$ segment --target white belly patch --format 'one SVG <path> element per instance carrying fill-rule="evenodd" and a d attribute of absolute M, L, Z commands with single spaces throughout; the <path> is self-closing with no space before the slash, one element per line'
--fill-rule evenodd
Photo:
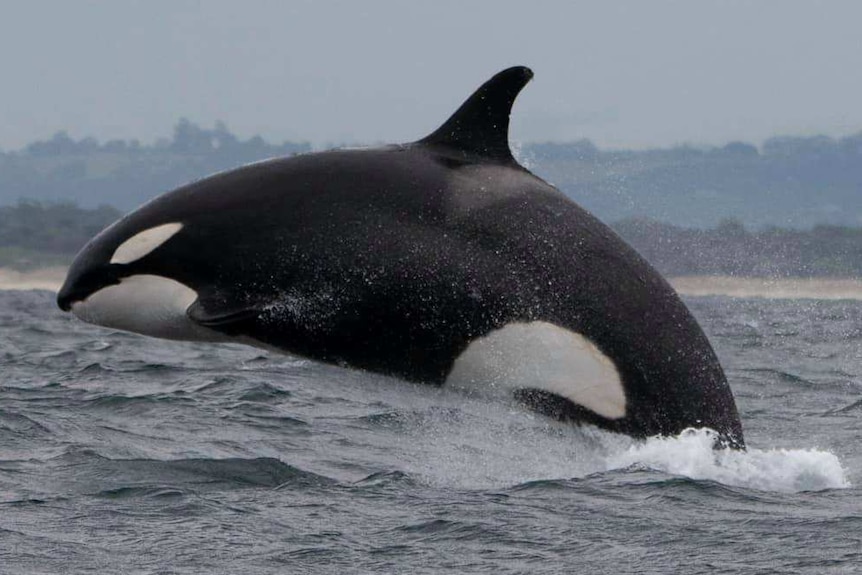
<path fill-rule="evenodd" d="M 536 389 L 554 393 L 607 419 L 619 419 L 626 415 L 626 397 L 619 373 L 612 361 L 584 336 L 546 322 L 537 321 L 528 323 L 513 323 L 473 341 L 456 360 L 445 383 L 454 387 L 509 394 L 516 389 Z"/>
<path fill-rule="evenodd" d="M 185 285 L 165 277 L 150 275 L 135 275 L 123 279 L 119 284 L 108 286 L 94 293 L 85 299 L 72 305 L 72 311 L 78 318 L 90 323 L 167 339 L 209 341 L 224 341 L 229 338 L 195 323 L 186 316 L 186 310 L 197 299 L 197 293 Z"/>

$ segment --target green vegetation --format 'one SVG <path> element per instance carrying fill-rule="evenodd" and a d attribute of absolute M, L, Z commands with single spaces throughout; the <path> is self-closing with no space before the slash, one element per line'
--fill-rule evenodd
<path fill-rule="evenodd" d="M 862 276 L 862 133 L 836 140 L 828 137 L 772 138 L 759 148 L 739 141 L 719 148 L 684 147 L 641 151 L 605 151 L 586 140 L 567 144 L 534 144 L 521 147 L 520 155 L 528 166 L 605 221 L 617 222 L 615 229 L 665 274 L 722 274 L 768 276 Z M 307 152 L 311 146 L 297 143 L 269 144 L 258 136 L 242 142 L 221 123 L 208 130 L 182 119 L 175 127 L 171 138 L 146 146 L 135 140 L 99 142 L 91 138 L 75 141 L 62 131 L 48 141 L 36 142 L 19 151 L 0 153 L 0 265 L 23 268 L 68 262 L 87 240 L 127 211 L 165 191 L 217 171 L 265 158 Z"/>
<path fill-rule="evenodd" d="M 21 269 L 67 264 L 75 253 L 92 237 L 120 216 L 120 212 L 114 208 L 106 206 L 90 210 L 81 208 L 71 203 L 59 203 L 47 204 L 31 201 L 21 201 L 17 205 L 0 207 L 0 265 Z"/>
<path fill-rule="evenodd" d="M 726 220 L 710 230 L 683 228 L 646 219 L 628 219 L 616 223 L 612 227 L 665 275 L 722 275 L 776 277 L 862 277 L 862 228 L 853 228 L 821 225 L 808 230 L 771 228 L 756 232 L 749 231 L 738 220 Z M 0 208 L 0 266 L 22 269 L 68 264 L 76 252 L 93 236 L 121 216 L 115 208 L 105 206 L 95 209 L 83 209 L 73 204 L 45 204 L 31 201 Z"/>
<path fill-rule="evenodd" d="M 67 266 L 71 260 L 70 254 L 60 254 L 50 253 L 13 246 L 0 246 L 0 267 L 9 268 L 20 271 L 26 271 L 57 266 Z"/>
<path fill-rule="evenodd" d="M 713 229 L 688 229 L 643 219 L 631 219 L 618 222 L 612 227 L 661 272 L 667 276 L 690 275 L 726 275 L 752 277 L 862 277 L 862 228 L 856 228 L 821 225 L 808 230 L 770 228 L 756 232 L 748 231 L 738 220 L 725 220 Z"/>
<path fill-rule="evenodd" d="M 171 139 L 163 139 L 152 145 L 143 145 L 136 140 L 127 141 L 117 140 L 100 143 L 92 138 L 73 140 L 64 132 L 57 133 L 50 140 L 35 142 L 20 150 L 0 154 L 0 205 L 9 205 L 21 200 L 33 200 L 45 202 L 73 202 L 85 207 L 109 205 L 128 211 L 161 193 L 212 173 L 265 158 L 288 155 L 310 151 L 310 145 L 287 142 L 280 145 L 269 144 L 258 136 L 242 141 L 228 131 L 222 123 L 212 129 L 204 129 L 184 119 L 175 126 Z"/>
<path fill-rule="evenodd" d="M 862 225 L 862 133 L 838 139 L 823 137 L 780 137 L 766 141 L 760 149 L 744 142 L 732 142 L 722 147 L 683 147 L 638 151 L 601 150 L 588 141 L 521 145 L 519 155 L 534 172 L 548 180 L 606 222 L 645 217 L 682 227 L 710 228 L 731 217 L 754 229 L 769 227 L 809 228 L 821 224 L 856 227 Z M 0 205 L 12 204 L 21 199 L 55 202 L 71 201 L 85 207 L 108 205 L 127 211 L 165 191 L 216 172 L 261 159 L 310 151 L 308 143 L 269 144 L 258 136 L 241 141 L 221 123 L 209 130 L 182 119 L 174 128 L 172 136 L 147 146 L 135 140 L 99 142 L 92 138 L 75 141 L 62 131 L 49 140 L 33 143 L 21 150 L 0 153 Z"/>
<path fill-rule="evenodd" d="M 862 133 L 836 140 L 826 137 L 773 138 L 765 142 L 760 150 L 750 144 L 734 142 L 719 148 L 684 147 L 639 151 L 601 151 L 587 141 L 571 144 L 544 144 L 524 147 L 534 159 L 531 168 L 554 184 L 586 208 L 606 221 L 645 217 L 683 227 L 710 228 L 727 219 L 735 219 L 752 228 L 778 227 L 807 228 L 822 224 L 856 227 L 862 225 Z"/>
<path fill-rule="evenodd" d="M 107 206 L 103 206 L 92 210 L 82 209 L 71 203 L 46 204 L 30 201 L 23 201 L 14 206 L 0 207 L 0 246 L 14 246 L 51 253 L 74 253 L 88 240 L 121 215 L 117 209 Z"/>

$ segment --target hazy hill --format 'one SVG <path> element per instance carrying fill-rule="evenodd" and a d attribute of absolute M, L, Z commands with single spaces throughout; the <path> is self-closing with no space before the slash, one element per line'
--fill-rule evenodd
<path fill-rule="evenodd" d="M 127 211 L 163 192 L 213 173 L 269 157 L 288 155 L 310 151 L 309 144 L 286 142 L 279 145 L 269 144 L 258 136 L 242 142 L 221 124 L 211 130 L 202 128 L 182 119 L 175 127 L 171 139 L 162 140 L 148 147 L 136 141 L 112 140 L 102 144 L 91 138 L 75 141 L 62 131 L 49 140 L 32 143 L 22 150 L 0 154 L 0 205 L 16 203 L 21 200 L 59 202 L 73 202 L 85 207 L 108 205 Z"/>
<path fill-rule="evenodd" d="M 587 141 L 564 144 L 534 144 L 522 146 L 518 154 L 532 170 L 553 183 L 605 221 L 644 217 L 683 227 L 712 227 L 730 217 L 753 229 L 768 226 L 807 228 L 820 224 L 862 226 L 862 133 L 836 140 L 828 137 L 774 138 L 759 148 L 738 141 L 719 148 L 678 148 L 641 151 L 602 151 Z M 36 142 L 19 151 L 0 153 L 0 205 L 16 203 L 19 199 L 76 202 L 85 207 L 110 205 L 126 211 L 163 192 L 209 174 L 263 158 L 307 152 L 311 146 L 301 143 L 269 144 L 259 137 L 241 141 L 222 125 L 206 130 L 184 119 L 177 124 L 171 137 L 146 147 L 135 141 L 98 142 L 92 138 L 76 141 L 61 132 L 48 141 Z"/>
<path fill-rule="evenodd" d="M 525 152 L 532 156 L 531 168 L 606 221 L 635 217 L 645 217 L 685 227 L 711 227 L 726 219 L 735 219 L 751 227 L 776 226 L 806 228 L 821 224 L 860 226 L 862 222 L 862 138 L 861 134 L 837 140 L 825 137 L 799 138 L 776 138 L 766 141 L 761 151 L 748 143 L 734 142 L 723 147 L 702 149 L 686 147 L 636 152 L 598 150 L 588 142 L 569 144 L 541 144 L 527 147 Z"/>

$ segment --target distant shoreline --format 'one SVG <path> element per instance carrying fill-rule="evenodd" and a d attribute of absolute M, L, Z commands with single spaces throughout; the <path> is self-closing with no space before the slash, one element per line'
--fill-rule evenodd
<path fill-rule="evenodd" d="M 53 266 L 25 271 L 21 271 L 9 268 L 0 267 L 0 290 L 44 290 L 57 292 L 65 279 L 67 268 L 63 266 Z"/>
<path fill-rule="evenodd" d="M 767 278 L 720 276 L 682 276 L 668 279 L 674 288 L 683 296 L 724 296 L 742 298 L 799 299 L 842 300 L 862 300 L 862 278 Z"/>
<path fill-rule="evenodd" d="M 681 276 L 669 278 L 670 283 L 682 296 L 723 296 L 743 298 L 847 300 L 862 300 L 862 278 L 782 278 L 778 279 L 747 277 L 715 276 Z M 65 277 L 66 268 L 62 266 L 53 266 L 29 271 L 21 271 L 0 267 L 0 290 L 37 290 L 58 291 Z"/>

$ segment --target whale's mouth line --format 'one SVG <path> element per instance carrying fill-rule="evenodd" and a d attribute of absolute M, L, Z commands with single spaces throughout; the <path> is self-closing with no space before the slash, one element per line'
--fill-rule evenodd
<path fill-rule="evenodd" d="M 187 315 L 189 307 L 197 300 L 198 295 L 196 291 L 182 283 L 167 277 L 148 274 L 137 274 L 120 278 L 83 298 L 75 297 L 84 291 L 71 289 L 58 300 L 61 306 L 83 321 L 93 324 L 154 337 L 178 340 L 205 341 L 220 341 L 228 339 L 216 332 L 194 323 Z"/>
<path fill-rule="evenodd" d="M 58 306 L 62 311 L 66 312 L 70 312 L 72 309 L 73 303 L 75 303 L 79 300 L 73 300 L 73 298 L 66 295 L 58 295 L 57 302 Z"/>
<path fill-rule="evenodd" d="M 57 305 L 64 312 L 72 311 L 75 304 L 85 301 L 94 294 L 108 287 L 120 284 L 124 278 L 113 268 L 117 267 L 112 265 L 100 269 L 98 273 L 90 272 L 73 279 L 68 276 L 57 295 Z"/>

